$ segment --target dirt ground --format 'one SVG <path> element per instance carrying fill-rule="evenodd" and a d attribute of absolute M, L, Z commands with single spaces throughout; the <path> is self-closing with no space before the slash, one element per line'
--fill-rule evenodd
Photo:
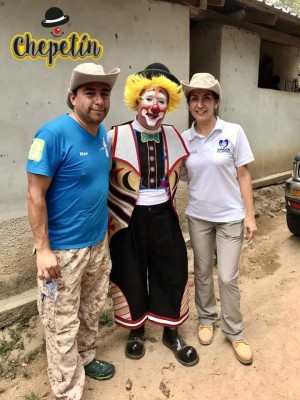
<path fill-rule="evenodd" d="M 117 373 L 111 381 L 99 382 L 86 378 L 85 400 L 162 400 L 166 399 L 207 400 L 300 400 L 300 298 L 299 294 L 300 274 L 299 256 L 300 250 L 300 239 L 291 235 L 286 226 L 284 207 L 284 191 L 282 185 L 255 190 L 255 196 L 258 230 L 257 236 L 251 244 L 245 244 L 242 256 L 239 281 L 242 294 L 241 306 L 244 317 L 244 326 L 247 338 L 253 347 L 254 361 L 251 366 L 245 366 L 239 363 L 234 356 L 231 346 L 224 338 L 219 328 L 217 328 L 214 341 L 210 346 L 200 346 L 196 336 L 198 322 L 194 304 L 193 279 L 192 266 L 193 260 L 191 248 L 189 249 L 190 283 L 190 318 L 181 328 L 181 334 L 188 343 L 196 347 L 200 356 L 199 364 L 190 368 L 182 366 L 175 360 L 174 356 L 161 342 L 162 328 L 148 324 L 146 328 L 146 355 L 139 361 L 127 359 L 124 354 L 124 347 L 128 333 L 123 329 L 115 327 L 102 327 L 97 340 L 97 348 L 98 356 L 115 364 Z M 41 327 L 37 317 L 30 321 L 31 328 L 24 329 L 25 350 L 19 351 L 15 350 L 10 357 L 10 369 L 2 365 L 2 378 L 0 382 L 0 400 L 30 399 L 51 399 L 46 369 L 46 360 Z M 39 349 L 32 362 L 28 355 L 32 349 Z M 39 397 L 28 397 L 30 392 L 34 393 Z M 105 308 L 110 309 L 110 299 Z"/>

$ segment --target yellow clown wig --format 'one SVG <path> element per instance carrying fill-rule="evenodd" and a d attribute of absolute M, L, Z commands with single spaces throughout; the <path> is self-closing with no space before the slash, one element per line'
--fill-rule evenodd
<path fill-rule="evenodd" d="M 164 89 L 168 94 L 168 106 L 166 112 L 173 112 L 179 107 L 183 94 L 181 85 L 176 83 L 168 78 L 162 74 L 157 76 L 147 77 L 140 73 L 138 74 L 134 74 L 129 76 L 126 81 L 124 95 L 124 101 L 127 107 L 136 112 L 139 101 L 141 94 L 146 90 L 152 87 L 160 87 Z"/>

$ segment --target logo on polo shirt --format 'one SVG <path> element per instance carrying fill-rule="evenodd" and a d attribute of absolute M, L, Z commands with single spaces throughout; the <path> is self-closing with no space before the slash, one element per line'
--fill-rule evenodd
<path fill-rule="evenodd" d="M 218 153 L 230 153 L 230 148 L 227 147 L 229 143 L 228 139 L 222 140 L 224 139 L 220 139 L 218 145 L 219 143 L 219 148 L 217 150 Z"/>

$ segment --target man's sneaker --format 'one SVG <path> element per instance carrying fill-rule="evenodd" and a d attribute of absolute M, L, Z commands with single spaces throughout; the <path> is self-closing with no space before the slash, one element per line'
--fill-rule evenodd
<path fill-rule="evenodd" d="M 207 345 L 211 344 L 213 340 L 214 330 L 214 326 L 212 325 L 201 325 L 200 323 L 198 330 L 198 336 L 199 340 L 202 345 Z"/>
<path fill-rule="evenodd" d="M 236 358 L 243 364 L 248 365 L 252 363 L 253 359 L 252 351 L 250 346 L 248 342 L 244 339 L 241 340 L 231 341 L 233 347 Z"/>
<path fill-rule="evenodd" d="M 92 378 L 99 380 L 105 380 L 109 379 L 113 377 L 115 373 L 115 366 L 105 361 L 102 361 L 94 359 L 94 360 L 85 366 L 84 365 L 85 373 L 86 375 Z"/>

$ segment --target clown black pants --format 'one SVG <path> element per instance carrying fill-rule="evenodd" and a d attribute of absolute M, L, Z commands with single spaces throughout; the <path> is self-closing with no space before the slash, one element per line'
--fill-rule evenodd
<path fill-rule="evenodd" d="M 111 281 L 114 310 L 116 324 L 129 329 L 136 329 L 143 325 L 147 320 L 166 327 L 177 327 L 183 323 L 188 316 L 188 274 L 187 253 L 185 244 L 177 218 L 169 202 L 152 206 L 136 206 L 133 213 L 128 227 L 120 230 L 112 238 L 110 244 L 110 252 L 112 263 Z"/>

